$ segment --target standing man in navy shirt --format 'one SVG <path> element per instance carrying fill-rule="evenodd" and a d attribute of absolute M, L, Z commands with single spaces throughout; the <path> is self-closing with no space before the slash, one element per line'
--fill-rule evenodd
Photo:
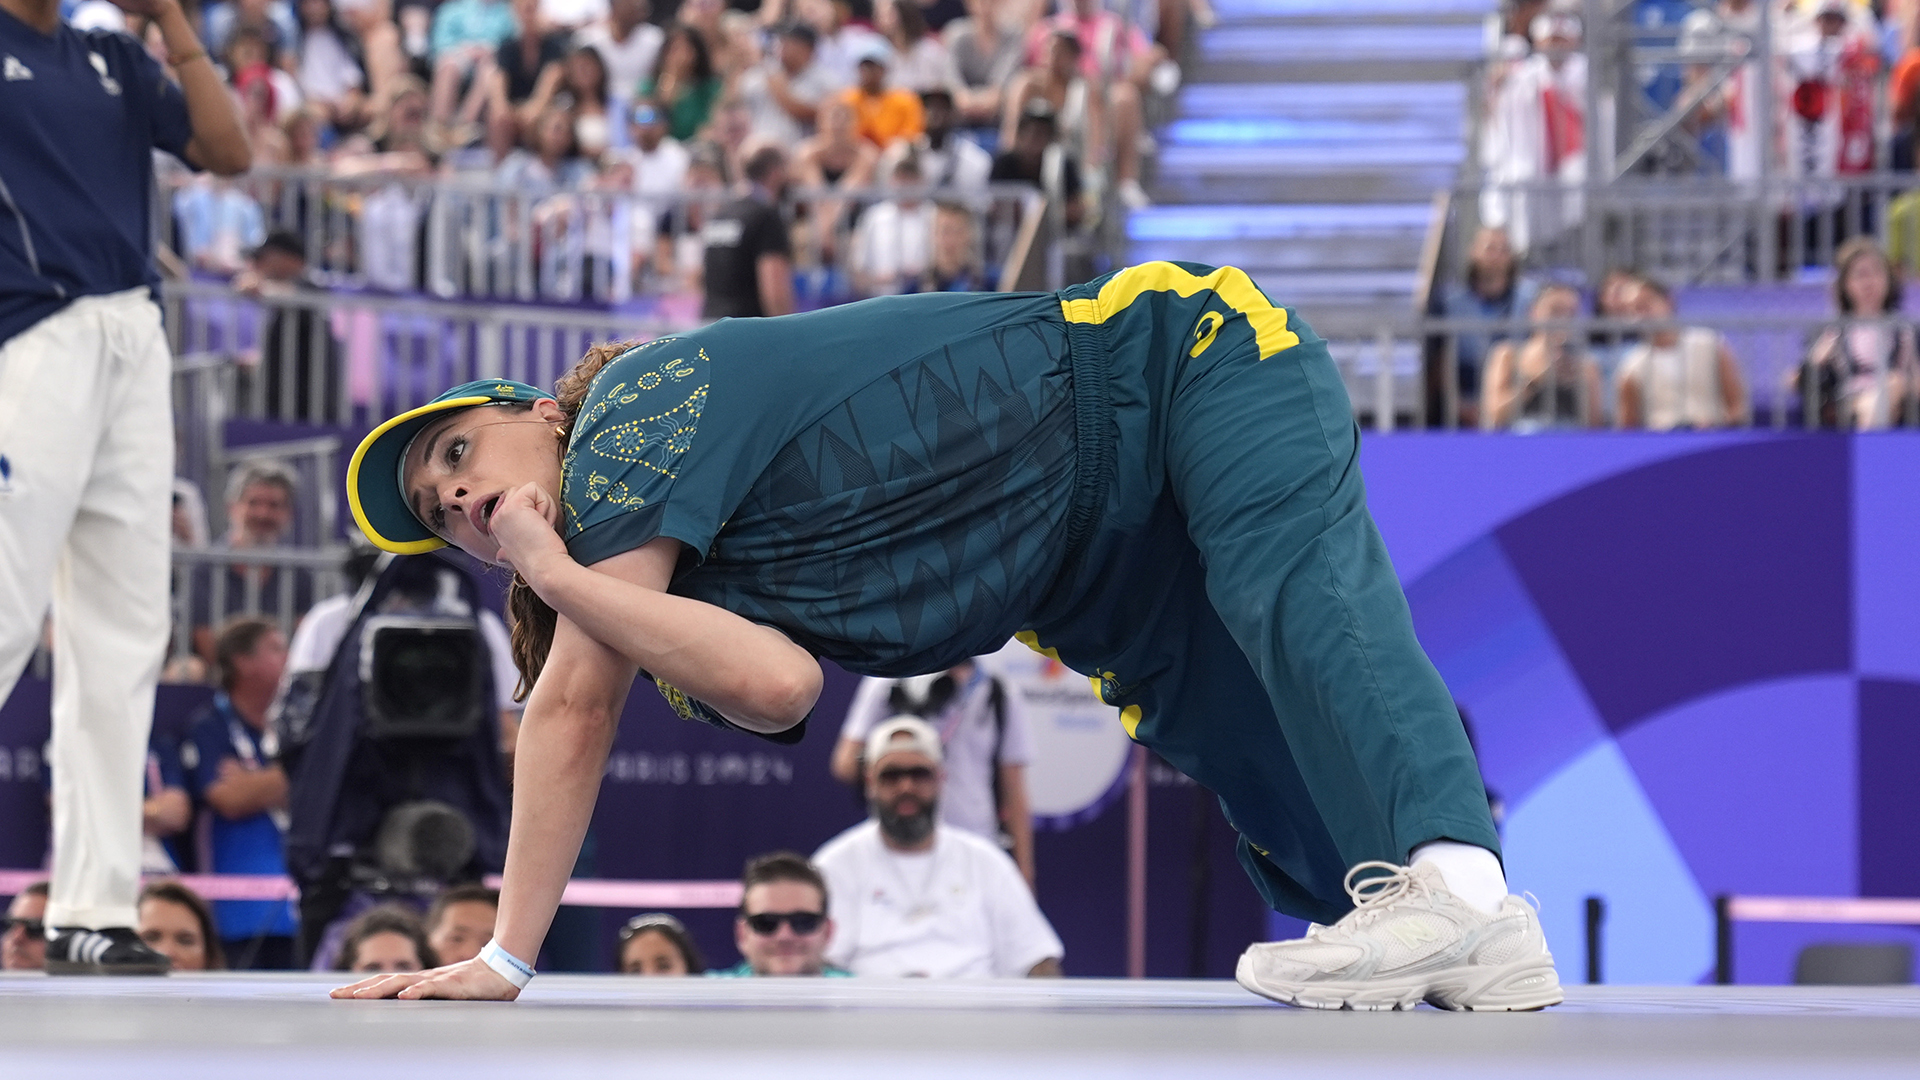
<path fill-rule="evenodd" d="M 176 0 L 114 0 L 122 9 L 158 24 L 177 83 L 126 34 L 78 31 L 60 22 L 58 0 L 0 0 L 0 701 L 12 691 L 52 603 L 55 647 L 52 741 L 54 840 L 47 968 L 58 973 L 153 973 L 168 965 L 134 933 L 141 850 L 141 794 L 154 692 L 168 633 L 170 483 L 173 460 L 170 355 L 152 294 L 152 149 L 163 149 L 193 166 L 229 176 L 249 169 L 252 156 L 234 102 Z"/>

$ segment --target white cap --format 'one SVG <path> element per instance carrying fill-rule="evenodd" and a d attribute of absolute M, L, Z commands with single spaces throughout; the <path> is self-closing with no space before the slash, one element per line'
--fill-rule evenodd
<path fill-rule="evenodd" d="M 937 765 L 943 761 L 942 745 L 938 732 L 925 721 L 911 715 L 900 715 L 881 722 L 870 733 L 866 743 L 865 758 L 869 765 L 876 765 L 885 755 L 901 752 L 916 752 L 924 755 Z"/>

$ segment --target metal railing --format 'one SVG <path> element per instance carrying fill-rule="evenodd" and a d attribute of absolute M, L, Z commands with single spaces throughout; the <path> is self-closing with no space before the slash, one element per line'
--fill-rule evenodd
<path fill-rule="evenodd" d="M 1875 172 L 1846 177 L 1738 182 L 1712 177 L 1631 177 L 1608 184 L 1465 184 L 1453 190 L 1452 236 L 1464 240 L 1497 202 L 1508 219 L 1524 217 L 1531 242 L 1525 260 L 1533 271 L 1575 271 L 1594 283 L 1610 269 L 1627 268 L 1674 284 L 1776 282 L 1817 278 L 1832 267 L 1837 249 L 1853 237 L 1877 239 L 1910 274 L 1920 270 L 1920 175 Z M 1457 280 L 1457 257 L 1442 276 Z"/>
<path fill-rule="evenodd" d="M 1721 427 L 1787 430 L 1920 427 L 1920 368 L 1900 346 L 1915 339 L 1914 326 L 1900 319 L 1850 320 L 1791 312 L 1684 315 L 1661 325 L 1641 320 L 1586 318 L 1534 325 L 1525 318 L 1415 318 L 1368 333 L 1326 334 L 1360 422 L 1371 431 L 1437 429 L 1528 432 L 1630 428 L 1683 429 Z M 1738 386 L 1728 395 L 1719 370 L 1697 371 L 1703 355 L 1662 334 L 1710 330 L 1732 355 Z M 1538 370 L 1521 370 L 1490 393 L 1486 384 L 1491 355 L 1504 342 L 1515 355 L 1504 369 L 1514 372 L 1531 338 Z M 1831 343 L 1849 333 L 1865 333 L 1891 348 L 1882 360 Z M 1642 418 L 1638 424 L 1621 410 L 1623 383 L 1633 383 L 1632 400 Z M 1713 420 L 1669 422 L 1661 417 L 1715 416 Z M 1706 393 L 1723 395 L 1716 401 L 1698 400 Z"/>
<path fill-rule="evenodd" d="M 302 239 L 310 279 L 327 287 L 527 303 L 617 305 L 644 298 L 692 298 L 679 308 L 682 321 L 697 317 L 702 237 L 707 219 L 739 193 L 721 186 L 645 195 L 593 181 L 580 185 L 506 184 L 490 176 L 379 173 L 342 176 L 320 169 L 259 168 L 239 178 L 171 177 L 160 194 L 169 220 L 185 221 L 193 205 L 237 203 L 230 218 L 246 219 L 257 208 L 261 228 L 289 230 Z M 1020 275 L 1029 257 L 1045 265 L 1051 253 L 1021 245 L 1037 218 L 1059 215 L 1058 202 L 1029 184 L 997 183 L 977 188 L 794 188 L 786 195 L 801 304 L 815 306 L 898 289 L 897 276 L 918 276 L 934 251 L 930 213 L 917 209 L 905 216 L 928 234 L 887 234 L 859 225 L 864 211 L 886 202 L 924 207 L 941 201 L 974 212 L 971 263 L 989 280 Z M 227 274 L 238 269 L 242 243 L 191 237 L 181 229 L 181 254 L 190 265 Z M 1047 230 L 1047 243 L 1071 252 L 1089 241 L 1062 227 Z"/>
<path fill-rule="evenodd" d="M 168 652 L 168 672 L 175 681 L 196 681 L 204 674 L 192 660 L 207 658 L 212 634 L 228 619 L 252 615 L 273 621 L 289 638 L 301 617 L 317 602 L 345 591 L 343 566 L 347 550 L 338 545 L 314 548 L 174 548 L 172 555 L 172 634 Z"/>
<path fill-rule="evenodd" d="M 169 281 L 162 290 L 162 303 L 176 361 L 176 407 L 200 413 L 186 423 L 191 428 L 238 417 L 345 426 L 361 425 L 423 403 L 450 386 L 475 379 L 512 378 L 548 387 L 594 343 L 655 337 L 690 325 L 666 316 L 531 305 L 450 301 L 309 289 L 249 296 L 222 285 Z"/>

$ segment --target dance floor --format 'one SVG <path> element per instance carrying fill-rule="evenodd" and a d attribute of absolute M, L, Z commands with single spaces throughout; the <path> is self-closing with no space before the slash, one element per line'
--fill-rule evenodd
<path fill-rule="evenodd" d="M 1565 1005 L 1538 1014 L 1322 1013 L 1279 1008 L 1226 982 L 1070 980 L 945 983 L 844 980 L 728 980 L 542 976 L 518 1003 L 336 1002 L 324 997 L 335 976 L 231 974 L 118 980 L 0 975 L 0 1077 L 293 1080 L 436 1076 L 491 1078 L 757 1077 L 772 1080 L 981 1077 L 1324 1077 L 1497 1078 L 1518 1077 L 1912 1077 L 1920 1074 L 1920 991 L 1913 988 L 1569 987 Z"/>

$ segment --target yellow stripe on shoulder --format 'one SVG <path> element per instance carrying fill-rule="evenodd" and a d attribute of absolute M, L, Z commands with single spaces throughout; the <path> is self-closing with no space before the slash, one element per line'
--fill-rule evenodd
<path fill-rule="evenodd" d="M 1150 292 L 1171 292 L 1184 298 L 1209 289 L 1214 292 L 1233 310 L 1246 318 L 1254 332 L 1261 360 L 1299 344 L 1299 337 L 1289 328 L 1286 309 L 1273 306 L 1243 270 L 1224 266 L 1205 276 L 1196 275 L 1172 262 L 1158 261 L 1133 266 L 1116 273 L 1094 297 L 1062 301 L 1063 315 L 1068 322 L 1101 324 L 1130 306 L 1140 295 Z"/>

